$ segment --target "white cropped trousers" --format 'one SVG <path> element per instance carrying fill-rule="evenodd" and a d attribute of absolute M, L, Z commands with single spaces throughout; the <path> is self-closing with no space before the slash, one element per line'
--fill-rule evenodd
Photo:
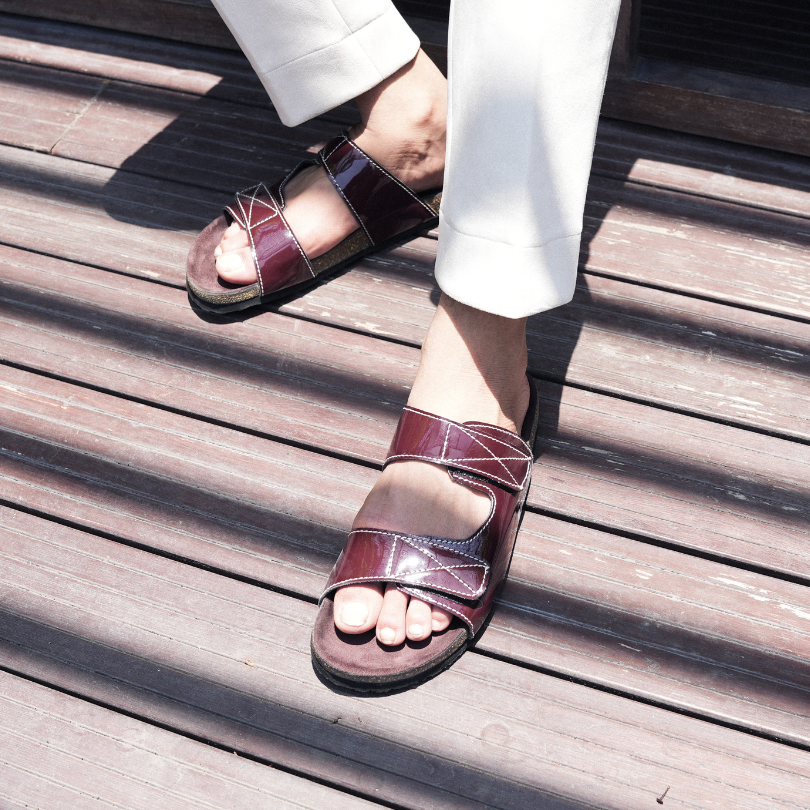
<path fill-rule="evenodd" d="M 451 10 L 449 44 L 448 149 L 440 223 L 436 278 L 441 289 L 455 300 L 488 312 L 516 319 L 569 302 L 574 290 L 586 191 L 599 112 L 620 0 L 454 0 Z M 415 58 L 419 40 L 389 0 L 213 0 L 253 66 L 285 125 L 296 126 L 365 92 Z"/>

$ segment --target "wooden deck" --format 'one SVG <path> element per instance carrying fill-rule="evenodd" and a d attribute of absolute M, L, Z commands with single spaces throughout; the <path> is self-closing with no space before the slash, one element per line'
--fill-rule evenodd
<path fill-rule="evenodd" d="M 545 400 L 530 506 L 498 608 L 477 646 L 449 671 L 416 690 L 377 699 L 336 695 L 313 676 L 308 646 L 316 599 L 356 510 L 375 477 L 415 371 L 420 340 L 436 303 L 434 234 L 389 251 L 293 301 L 238 319 L 204 321 L 189 308 L 184 289 L 184 254 L 234 189 L 277 174 L 354 117 L 346 108 L 292 131 L 281 127 L 244 59 L 237 53 L 7 15 L 0 17 L 0 665 L 0 809 L 174 808 L 612 809 L 693 808 L 782 810 L 810 806 L 810 160 L 605 119 L 601 125 L 589 198 L 579 286 L 574 303 L 530 321 L 530 366 Z"/>

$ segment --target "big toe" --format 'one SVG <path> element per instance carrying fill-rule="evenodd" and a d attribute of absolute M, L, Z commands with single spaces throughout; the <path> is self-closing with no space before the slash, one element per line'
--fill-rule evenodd
<path fill-rule="evenodd" d="M 233 284 L 250 284 L 256 281 L 256 273 L 253 265 L 251 253 L 248 247 L 224 252 L 215 258 L 217 272 L 221 279 Z"/>
<path fill-rule="evenodd" d="M 336 592 L 334 600 L 334 622 L 338 629 L 349 634 L 357 634 L 365 632 L 375 627 L 383 602 L 382 587 L 374 585 L 360 585 L 341 588 Z"/>
<path fill-rule="evenodd" d="M 256 273 L 246 232 L 235 221 L 223 232 L 221 240 L 213 252 L 218 275 L 225 281 L 235 284 L 250 284 L 256 281 Z"/>

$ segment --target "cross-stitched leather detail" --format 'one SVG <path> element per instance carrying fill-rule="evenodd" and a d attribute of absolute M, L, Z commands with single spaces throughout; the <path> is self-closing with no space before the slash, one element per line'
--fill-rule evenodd
<path fill-rule="evenodd" d="M 529 475 L 532 462 L 531 450 L 525 442 L 513 433 L 493 425 L 469 422 L 463 424 L 444 419 L 413 408 L 405 407 L 389 451 L 386 463 L 398 460 L 420 460 L 443 464 L 451 468 L 468 471 L 484 477 L 499 485 L 515 490 L 522 489 Z"/>
<path fill-rule="evenodd" d="M 278 183 L 271 187 L 262 183 L 235 194 L 234 203 L 226 208 L 227 213 L 242 226 L 247 233 L 262 295 L 298 283 L 315 276 L 309 261 L 286 222 L 278 198 Z"/>

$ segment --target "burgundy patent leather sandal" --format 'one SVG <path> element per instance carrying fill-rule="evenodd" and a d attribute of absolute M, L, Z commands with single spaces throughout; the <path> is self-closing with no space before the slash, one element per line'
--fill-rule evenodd
<path fill-rule="evenodd" d="M 408 406 L 403 411 L 385 463 L 402 460 L 422 460 L 444 465 L 453 480 L 488 495 L 492 503 L 489 517 L 473 535 L 463 541 L 369 529 L 354 530 L 333 569 L 322 597 L 311 640 L 313 667 L 322 678 L 338 686 L 359 692 L 385 692 L 417 685 L 446 669 L 464 652 L 485 623 L 499 589 L 506 576 L 529 489 L 533 458 L 532 450 L 539 417 L 539 404 L 533 380 L 529 378 L 531 398 L 520 436 L 491 424 L 473 422 L 457 423 Z M 395 583 L 400 591 L 449 611 L 454 617 L 448 629 L 417 642 L 407 640 L 394 648 L 378 643 L 374 629 L 358 635 L 344 634 L 333 622 L 333 593 L 342 586 L 370 582 Z"/>
<path fill-rule="evenodd" d="M 270 185 L 262 183 L 236 194 L 233 204 L 225 208 L 224 213 L 202 231 L 189 253 L 187 267 L 187 290 L 192 304 L 208 312 L 227 313 L 299 293 L 326 276 L 369 254 L 437 225 L 441 190 L 419 194 L 412 191 L 368 156 L 345 133 L 331 140 L 318 154 L 317 160 L 304 160 L 282 180 Z M 321 164 L 358 221 L 359 228 L 327 253 L 315 258 L 308 258 L 284 218 L 286 183 L 305 167 Z M 236 220 L 247 232 L 258 277 L 256 282 L 241 286 L 228 283 L 218 276 L 213 253 L 227 227 Z"/>

